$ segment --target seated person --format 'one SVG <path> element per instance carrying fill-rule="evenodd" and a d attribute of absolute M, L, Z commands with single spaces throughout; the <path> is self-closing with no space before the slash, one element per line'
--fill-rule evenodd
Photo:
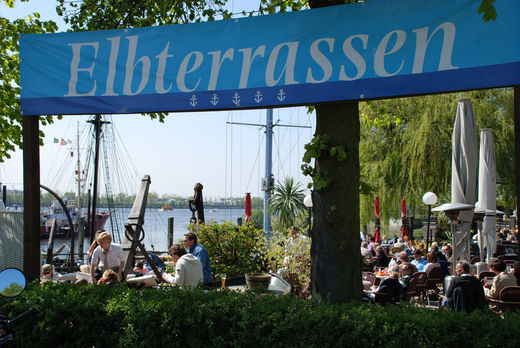
<path fill-rule="evenodd" d="M 104 284 L 107 286 L 112 286 L 120 282 L 120 279 L 117 273 L 111 269 L 106 269 L 103 273 L 102 277 L 98 280 L 97 284 L 100 285 L 100 284 Z"/>
<path fill-rule="evenodd" d="M 426 266 L 425 266 L 423 271 L 427 273 L 433 268 L 438 267 L 440 268 L 441 267 L 439 263 L 437 261 L 437 255 L 432 250 L 431 252 L 427 254 L 426 258 L 427 262 Z"/>
<path fill-rule="evenodd" d="M 445 256 L 439 249 L 439 248 L 438 244 L 434 242 L 432 245 L 431 250 L 430 252 L 436 253 L 435 254 L 438 260 L 448 261 L 447 260 Z"/>
<path fill-rule="evenodd" d="M 447 299 L 442 303 L 450 309 L 460 311 L 464 310 L 469 313 L 476 309 L 483 309 L 486 301 L 482 284 L 477 278 L 470 274 L 470 266 L 468 262 L 464 261 L 459 261 L 456 265 L 455 272 L 457 275 L 455 279 L 447 289 L 445 294 Z"/>
<path fill-rule="evenodd" d="M 175 276 L 173 276 L 167 273 L 162 274 L 164 280 L 170 283 L 178 286 L 183 289 L 190 289 L 198 287 L 203 282 L 203 275 L 202 264 L 196 257 L 191 254 L 188 254 L 183 246 L 179 244 L 174 244 L 169 248 L 168 252 L 176 264 Z"/>
<path fill-rule="evenodd" d="M 423 258 L 421 250 L 416 250 L 414 253 L 414 260 L 411 261 L 411 264 L 415 266 L 419 272 L 423 272 L 425 267 L 427 263 L 427 260 Z"/>
<path fill-rule="evenodd" d="M 377 246 L 375 250 L 376 250 L 376 259 L 374 262 L 373 266 L 375 267 L 379 267 L 384 268 L 388 267 L 390 260 L 386 254 L 381 246 Z"/>
<path fill-rule="evenodd" d="M 405 262 L 400 266 L 400 270 L 401 276 L 399 279 L 402 289 L 401 295 L 401 299 L 403 299 L 406 295 L 408 287 L 410 282 L 413 277 L 413 273 L 412 264 L 407 262 Z"/>
<path fill-rule="evenodd" d="M 493 278 L 493 283 L 486 283 L 484 289 L 486 297 L 494 299 L 498 299 L 501 291 L 504 287 L 511 286 L 517 286 L 517 282 L 516 277 L 506 272 L 506 265 L 503 261 L 499 260 L 494 260 L 490 265 L 490 270 L 497 275 Z"/>
<path fill-rule="evenodd" d="M 403 235 L 403 242 L 405 243 L 406 247 L 405 251 L 411 256 L 416 249 L 415 245 L 413 241 L 409 239 L 409 237 L 405 235 L 404 237 Z"/>
<path fill-rule="evenodd" d="M 148 267 L 144 265 L 145 264 L 141 261 L 138 262 L 137 261 L 133 270 L 134 274 L 136 274 L 136 276 L 140 276 L 145 275 L 150 272 L 149 271 Z"/>
<path fill-rule="evenodd" d="M 112 243 L 112 237 L 110 233 L 103 231 L 97 235 L 96 240 L 98 245 L 94 250 L 92 254 L 90 274 L 91 272 L 91 278 L 93 283 L 100 279 L 104 271 L 111 269 L 116 272 L 119 278 L 122 279 L 122 274 L 126 260 L 121 246 L 117 244 Z"/>
<path fill-rule="evenodd" d="M 520 286 L 520 261 L 516 261 L 512 269 L 512 273 L 515 277 L 517 281 L 517 285 Z"/>
<path fill-rule="evenodd" d="M 40 283 L 44 283 L 48 281 L 56 281 L 52 278 L 54 277 L 54 273 L 53 266 L 49 264 L 44 264 L 41 269 L 41 278 Z"/>
<path fill-rule="evenodd" d="M 365 258 L 369 259 L 372 258 L 372 254 L 370 250 L 368 248 L 368 244 L 367 242 L 363 242 L 361 246 L 361 255 Z"/>
<path fill-rule="evenodd" d="M 424 242 L 423 244 L 422 242 L 418 244 L 417 248 L 420 252 L 421 250 L 422 257 L 425 257 L 427 253 L 427 252 Z"/>
<path fill-rule="evenodd" d="M 444 255 L 447 261 L 452 262 L 452 258 L 453 252 L 451 245 L 447 244 L 442 247 L 443 256 Z"/>
<path fill-rule="evenodd" d="M 401 283 L 399 281 L 399 277 L 398 268 L 393 268 L 392 271 L 391 276 L 381 282 L 379 286 L 372 292 L 364 293 L 364 296 L 369 298 L 373 303 L 375 299 L 376 293 L 382 293 L 391 294 L 393 302 L 399 302 L 401 297 L 402 289 Z"/>

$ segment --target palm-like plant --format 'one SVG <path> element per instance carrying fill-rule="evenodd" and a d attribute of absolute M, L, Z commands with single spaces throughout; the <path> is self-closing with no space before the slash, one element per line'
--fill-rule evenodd
<path fill-rule="evenodd" d="M 306 208 L 303 202 L 305 195 L 300 183 L 299 182 L 295 184 L 293 178 L 286 178 L 284 182 L 282 183 L 278 181 L 274 189 L 274 193 L 269 200 L 269 212 L 273 215 L 277 216 L 280 224 L 283 228 L 287 228 L 293 225 L 296 218 L 306 213 Z"/>

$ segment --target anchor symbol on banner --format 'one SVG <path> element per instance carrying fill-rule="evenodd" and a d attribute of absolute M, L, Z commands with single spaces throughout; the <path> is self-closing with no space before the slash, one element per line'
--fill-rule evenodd
<path fill-rule="evenodd" d="M 238 93 L 239 92 L 235 92 L 234 97 L 232 99 L 233 102 L 237 107 L 240 106 L 240 97 Z"/>
<path fill-rule="evenodd" d="M 283 89 L 280 89 L 278 95 L 277 94 L 277 98 L 281 103 L 284 99 L 285 101 L 286 95 Z"/>
<path fill-rule="evenodd" d="M 219 103 L 219 99 L 217 95 L 218 94 L 213 94 L 213 96 L 211 100 L 210 99 L 211 104 L 215 106 L 216 105 Z"/>
<path fill-rule="evenodd" d="M 261 102 L 263 98 L 261 92 L 259 91 L 257 91 L 254 99 L 257 103 L 260 103 Z"/>
<path fill-rule="evenodd" d="M 197 105 L 198 101 L 196 96 L 194 95 L 193 94 L 190 100 L 190 104 L 193 108 L 194 107 Z"/>

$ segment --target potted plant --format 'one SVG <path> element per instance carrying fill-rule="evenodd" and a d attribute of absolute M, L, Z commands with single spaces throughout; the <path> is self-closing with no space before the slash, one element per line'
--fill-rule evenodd
<path fill-rule="evenodd" d="M 246 273 L 245 275 L 246 283 L 249 290 L 254 291 L 264 292 L 267 291 L 271 279 L 271 275 L 268 273 L 256 271 L 258 272 L 254 272 Z"/>

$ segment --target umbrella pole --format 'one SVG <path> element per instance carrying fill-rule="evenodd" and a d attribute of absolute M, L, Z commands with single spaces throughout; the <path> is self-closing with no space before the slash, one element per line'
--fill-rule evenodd
<path fill-rule="evenodd" d="M 484 248 L 485 242 L 482 227 L 483 229 L 483 225 L 482 221 L 479 220 L 478 223 L 478 241 L 480 256 L 480 262 L 486 262 L 483 260 L 485 260 L 484 256 L 485 256 L 484 252 Z"/>
<path fill-rule="evenodd" d="M 452 246 L 453 256 L 453 264 L 455 265 L 457 261 L 457 248 L 456 239 L 457 223 L 457 219 L 452 219 L 451 222 L 452 239 L 452 243 L 453 247 Z"/>

